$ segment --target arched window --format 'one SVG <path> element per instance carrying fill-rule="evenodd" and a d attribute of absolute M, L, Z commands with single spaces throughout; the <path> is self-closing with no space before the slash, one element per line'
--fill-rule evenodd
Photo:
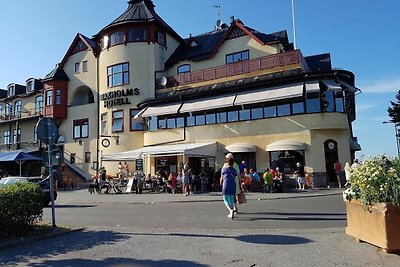
<path fill-rule="evenodd" d="M 191 67 L 190 64 L 186 64 L 179 66 L 177 69 L 177 73 L 180 74 L 187 73 L 191 71 Z"/>

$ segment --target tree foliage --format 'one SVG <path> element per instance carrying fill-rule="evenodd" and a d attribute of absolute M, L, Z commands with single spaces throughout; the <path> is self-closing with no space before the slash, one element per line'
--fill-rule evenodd
<path fill-rule="evenodd" d="M 400 89 L 396 95 L 396 102 L 390 101 L 391 103 L 391 107 L 388 108 L 388 114 L 391 119 L 390 122 L 396 123 L 400 123 Z"/>

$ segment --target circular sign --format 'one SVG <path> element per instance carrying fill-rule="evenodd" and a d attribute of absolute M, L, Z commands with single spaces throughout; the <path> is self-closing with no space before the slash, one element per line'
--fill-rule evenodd
<path fill-rule="evenodd" d="M 328 148 L 332 150 L 335 148 L 335 144 L 333 142 L 329 142 L 328 144 Z"/>
<path fill-rule="evenodd" d="M 50 145 L 56 142 L 59 136 L 58 135 L 58 128 L 53 119 L 46 117 L 40 119 L 37 123 L 35 127 L 37 135 L 38 140 L 39 139 L 46 144 Z"/>
<path fill-rule="evenodd" d="M 103 139 L 101 143 L 103 147 L 107 147 L 111 144 L 110 143 L 109 139 Z"/>

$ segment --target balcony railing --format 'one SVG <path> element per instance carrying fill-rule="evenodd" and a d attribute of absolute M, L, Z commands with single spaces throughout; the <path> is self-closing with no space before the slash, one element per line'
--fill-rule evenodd
<path fill-rule="evenodd" d="M 193 83 L 204 82 L 239 75 L 266 70 L 274 70 L 278 71 L 285 67 L 293 66 L 293 68 L 297 68 L 308 69 L 300 50 L 294 50 L 292 51 L 284 52 L 244 61 L 237 62 L 206 69 L 199 71 L 186 73 L 173 76 L 167 77 L 167 84 L 164 86 L 160 85 L 161 77 L 157 77 L 156 82 L 156 90 L 192 84 Z"/>
<path fill-rule="evenodd" d="M 1 114 L 0 117 L 0 122 L 10 121 L 14 120 L 30 118 L 37 117 L 43 115 L 43 108 L 38 109 L 34 108 L 36 109 L 26 109 L 19 112 L 17 112 L 13 111 L 12 113 L 8 114 Z"/>
<path fill-rule="evenodd" d="M 19 141 L 21 142 L 6 144 L 0 144 L 0 150 L 1 152 L 10 151 L 14 151 L 19 149 L 36 150 L 40 148 L 40 142 L 38 141 Z"/>

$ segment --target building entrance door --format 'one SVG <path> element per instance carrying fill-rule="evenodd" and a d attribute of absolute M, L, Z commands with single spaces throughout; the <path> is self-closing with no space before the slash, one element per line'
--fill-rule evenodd
<path fill-rule="evenodd" d="M 325 154 L 325 162 L 326 166 L 327 182 L 329 183 L 333 182 L 337 182 L 337 180 L 334 167 L 335 163 L 338 161 L 338 157 L 337 142 L 331 139 L 329 139 L 324 142 Z"/>

